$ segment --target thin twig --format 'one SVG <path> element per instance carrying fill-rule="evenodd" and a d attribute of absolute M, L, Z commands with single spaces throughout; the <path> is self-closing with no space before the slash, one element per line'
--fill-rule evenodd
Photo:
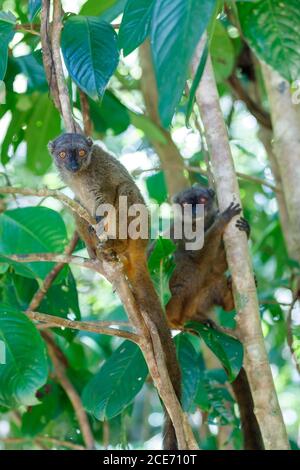
<path fill-rule="evenodd" d="M 134 342 L 138 344 L 139 342 L 139 337 L 134 333 L 118 329 L 106 327 L 107 322 L 97 322 L 79 321 L 75 321 L 43 313 L 28 310 L 24 313 L 32 320 L 42 322 L 45 324 L 51 324 L 51 326 L 67 328 L 83 331 L 87 331 L 111 336 L 115 336 L 127 339 Z M 115 322 L 109 322 L 110 325 L 115 325 Z"/>
<path fill-rule="evenodd" d="M 30 438 L 0 438 L 0 442 L 2 442 L 9 445 L 16 444 L 23 444 L 28 443 L 32 441 L 36 442 L 37 444 L 44 443 L 51 443 L 56 446 L 59 447 L 63 447 L 68 448 L 74 450 L 86 450 L 84 446 L 75 444 L 71 442 L 45 436 L 39 436 L 34 438 L 34 440 Z"/>
<path fill-rule="evenodd" d="M 43 262 L 52 262 L 66 264 L 73 264 L 77 266 L 93 270 L 101 274 L 103 274 L 101 267 L 101 265 L 98 260 L 94 260 L 87 258 L 62 254 L 54 253 L 38 253 L 34 254 L 7 255 L 4 256 L 9 259 L 20 263 Z"/>
<path fill-rule="evenodd" d="M 259 184 L 260 185 L 268 187 L 277 193 L 282 191 L 280 188 L 271 182 L 262 178 L 257 177 L 252 175 L 248 175 L 244 173 L 236 171 L 236 174 L 238 178 Z M 185 165 L 180 167 L 189 172 L 194 173 L 200 174 L 204 176 L 208 177 L 208 171 L 196 166 Z M 160 167 L 155 167 L 147 169 L 138 169 L 134 170 L 133 175 L 137 176 L 143 173 L 156 171 L 160 171 L 163 169 Z"/>
<path fill-rule="evenodd" d="M 0 193 L 5 194 L 18 194 L 26 196 L 47 197 L 53 197 L 61 202 L 73 212 L 77 214 L 82 218 L 86 220 L 90 225 L 95 226 L 96 222 L 84 208 L 78 203 L 62 193 L 61 191 L 57 190 L 53 190 L 45 188 L 41 189 L 21 188 L 6 186 L 4 187 L 0 187 Z"/>

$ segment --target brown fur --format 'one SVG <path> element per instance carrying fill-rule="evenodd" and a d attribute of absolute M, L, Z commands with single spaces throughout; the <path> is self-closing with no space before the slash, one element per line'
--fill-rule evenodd
<path fill-rule="evenodd" d="M 169 324 L 173 327 L 181 327 L 188 321 L 204 321 L 211 320 L 210 315 L 214 306 L 220 306 L 226 311 L 234 310 L 234 304 L 231 278 L 225 275 L 228 268 L 223 240 L 223 234 L 226 227 L 233 217 L 240 213 L 240 207 L 232 205 L 221 214 L 217 211 L 214 200 L 214 191 L 198 186 L 179 193 L 175 198 L 175 202 L 182 205 L 189 203 L 193 205 L 205 201 L 204 212 L 204 224 L 205 232 L 204 245 L 202 249 L 194 252 L 185 250 L 183 242 L 172 239 L 177 246 L 175 254 L 176 267 L 169 284 L 172 296 L 166 308 Z M 245 371 L 243 368 L 232 385 L 240 411 L 241 421 L 244 438 L 244 448 L 250 450 L 259 450 L 264 449 L 261 433 L 254 411 L 254 406 L 249 384 Z M 237 229 L 245 231 L 249 237 L 249 224 L 242 218 L 236 222 Z"/>
<path fill-rule="evenodd" d="M 133 204 L 145 204 L 142 195 L 127 171 L 119 161 L 103 149 L 82 136 L 74 134 L 64 134 L 48 145 L 62 178 L 73 191 L 77 199 L 94 218 L 100 204 L 111 204 L 118 210 L 119 196 L 127 196 L 128 207 Z M 164 349 L 166 363 L 175 392 L 179 400 L 181 395 L 180 376 L 180 371 L 176 356 L 175 346 L 172 340 L 169 328 L 158 297 L 152 283 L 147 267 L 146 251 L 148 240 L 138 239 L 110 239 L 100 245 L 95 232 L 83 219 L 77 218 L 78 232 L 85 242 L 89 251 L 89 255 L 93 258 L 97 257 L 98 250 L 107 254 L 114 254 L 121 258 L 124 263 L 124 269 L 129 280 L 138 305 L 145 318 L 149 318 L 156 326 L 160 336 L 161 343 Z M 177 443 L 174 430 L 169 417 L 167 417 L 168 436 L 166 441 L 167 449 L 177 449 Z M 78 153 L 83 150 L 87 153 L 83 159 Z"/>

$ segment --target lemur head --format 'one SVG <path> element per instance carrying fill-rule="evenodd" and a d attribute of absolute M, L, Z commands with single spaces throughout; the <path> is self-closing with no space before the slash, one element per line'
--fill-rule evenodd
<path fill-rule="evenodd" d="M 207 188 L 197 184 L 190 188 L 186 189 L 174 196 L 173 202 L 181 205 L 182 207 L 188 204 L 192 205 L 192 215 L 196 217 L 197 211 L 197 204 L 200 204 L 204 205 L 204 217 L 208 218 L 215 214 L 216 210 L 215 192 L 212 188 Z"/>
<path fill-rule="evenodd" d="M 49 142 L 48 147 L 49 151 L 53 157 L 56 165 L 61 172 L 66 171 L 76 173 L 88 167 L 90 163 L 92 151 L 93 143 L 91 139 L 79 134 L 71 133 L 65 133 L 58 137 L 54 140 Z"/>

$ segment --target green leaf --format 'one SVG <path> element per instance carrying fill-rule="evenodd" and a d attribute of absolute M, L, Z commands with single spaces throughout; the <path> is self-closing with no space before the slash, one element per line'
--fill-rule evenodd
<path fill-rule="evenodd" d="M 14 36 L 14 28 L 16 21 L 15 16 L 10 12 L 0 12 L 0 80 L 4 79 L 6 73 L 8 56 L 8 46 L 10 42 Z"/>
<path fill-rule="evenodd" d="M 171 293 L 169 287 L 169 282 L 174 271 L 175 265 L 172 254 L 175 252 L 176 247 L 172 241 L 168 239 L 164 239 L 163 237 L 159 237 L 155 244 L 153 251 L 152 251 L 148 261 L 148 265 L 151 275 L 151 277 L 158 295 L 163 306 L 167 304 L 171 297 Z"/>
<path fill-rule="evenodd" d="M 101 0 L 101 2 L 98 0 L 88 0 L 83 6 L 80 11 L 80 15 L 87 16 L 97 16 L 101 17 L 101 19 L 105 21 L 110 22 L 120 15 L 124 9 L 127 0 Z"/>
<path fill-rule="evenodd" d="M 190 64 L 197 44 L 209 23 L 216 6 L 216 0 L 187 0 L 183 2 L 180 0 L 162 0 L 155 4 L 152 23 L 151 36 L 154 64 L 157 81 L 159 96 L 159 108 L 162 124 L 166 127 L 170 124 L 174 113 L 182 95 L 186 81 Z"/>
<path fill-rule="evenodd" d="M 203 359 L 198 352 L 197 353 L 189 338 L 189 333 L 181 333 L 175 337 L 175 342 L 178 360 L 181 368 L 182 392 L 182 404 L 184 411 L 188 412 L 191 411 L 198 389 L 204 365 L 203 363 Z"/>
<path fill-rule="evenodd" d="M 95 131 L 101 134 L 105 133 L 108 129 L 112 130 L 115 135 L 117 135 L 123 132 L 127 129 L 130 124 L 130 119 L 128 111 L 126 107 L 119 101 L 117 97 L 108 90 L 104 94 L 102 102 L 100 103 L 89 100 L 91 117 L 93 122 Z"/>
<path fill-rule="evenodd" d="M 121 345 L 104 364 L 100 370 L 86 386 L 83 393 L 83 401 L 85 408 L 99 420 L 109 420 L 123 411 L 134 399 L 137 394 L 141 389 L 148 374 L 148 369 L 142 353 L 137 345 L 129 341 L 124 341 Z"/>
<path fill-rule="evenodd" d="M 226 376 L 223 370 L 219 369 L 214 369 L 210 370 L 205 370 L 200 381 L 195 401 L 203 411 L 209 412 L 208 422 L 212 424 L 216 424 L 216 420 L 222 425 L 227 425 L 231 424 L 238 425 L 238 421 L 234 413 L 234 400 L 230 394 L 226 386 Z"/>
<path fill-rule="evenodd" d="M 131 111 L 128 111 L 130 116 L 131 122 L 135 127 L 143 131 L 145 135 L 150 142 L 156 141 L 163 144 L 167 144 L 167 140 L 161 129 L 155 124 L 153 122 L 150 118 L 142 114 L 135 113 Z"/>
<path fill-rule="evenodd" d="M 29 9 L 29 20 L 32 22 L 35 17 L 41 9 L 42 3 L 42 1 L 40 0 L 29 0 L 28 11 Z"/>
<path fill-rule="evenodd" d="M 300 75 L 300 12 L 298 0 L 290 0 L 287 2 L 280 0 L 261 0 L 254 3 L 238 3 L 239 17 L 243 32 L 250 46 L 260 58 L 280 73 L 285 78 L 290 81 L 297 80 Z"/>
<path fill-rule="evenodd" d="M 155 200 L 158 204 L 162 204 L 162 203 L 167 201 L 168 197 L 168 192 L 164 174 L 163 170 L 158 172 L 146 178 L 146 184 L 149 195 L 150 198 Z"/>
<path fill-rule="evenodd" d="M 189 94 L 189 98 L 187 106 L 186 117 L 186 125 L 188 126 L 189 121 L 193 108 L 194 101 L 196 93 L 196 91 L 200 82 L 204 71 L 208 56 L 209 50 L 208 42 L 207 40 L 200 60 L 200 61 L 198 66 L 196 72 Z"/>
<path fill-rule="evenodd" d="M 27 123 L 28 111 L 21 111 L 14 108 L 12 115 L 12 117 L 3 142 L 1 148 L 1 162 L 4 166 L 9 162 L 10 158 L 9 157 L 9 150 L 11 145 L 15 153 L 17 147 L 24 138 L 24 133 L 23 126 Z"/>
<path fill-rule="evenodd" d="M 66 65 L 70 75 L 77 85 L 94 100 L 101 98 L 104 93 L 106 85 L 117 67 L 119 58 L 119 52 L 117 46 L 117 36 L 113 28 L 107 23 L 96 17 L 73 16 L 69 18 L 65 24 L 62 34 L 62 49 Z"/>
<path fill-rule="evenodd" d="M 63 401 L 64 397 L 62 389 L 54 383 L 50 382 L 45 385 L 42 389 L 37 392 L 37 396 L 41 403 L 31 408 L 22 415 L 22 424 L 21 429 L 23 435 L 33 437 L 40 433 L 55 419 L 64 411 L 62 404 L 66 404 Z"/>
<path fill-rule="evenodd" d="M 35 394 L 38 389 L 46 383 L 48 372 L 47 358 L 44 344 L 40 335 L 32 323 L 23 313 L 1 306 L 0 309 L 0 339 L 5 343 L 6 359 L 6 363 L 0 366 L 0 405 L 13 407 L 21 405 L 33 405 L 37 403 Z"/>
<path fill-rule="evenodd" d="M 57 212 L 45 207 L 26 207 L 4 212 L 0 216 L 0 252 L 2 255 L 39 253 L 51 252 L 62 253 L 67 240 L 67 235 L 65 226 L 61 217 Z M 53 267 L 55 263 L 34 262 L 36 263 L 16 263 L 6 259 L 5 261 L 14 266 L 16 273 L 28 277 L 40 279 L 44 279 L 49 272 Z"/>
<path fill-rule="evenodd" d="M 155 0 L 128 0 L 125 8 L 119 33 L 119 42 L 120 48 L 122 48 L 124 52 L 124 56 L 128 55 L 142 43 L 150 33 L 151 21 Z"/>
<path fill-rule="evenodd" d="M 42 54 L 40 50 L 39 50 L 25 56 L 21 56 L 13 59 L 19 68 L 22 73 L 27 77 L 28 83 L 27 92 L 30 93 L 37 91 L 45 92 L 48 91 L 48 86 L 42 61 Z M 51 121 L 49 121 L 47 125 L 51 125 Z"/>
<path fill-rule="evenodd" d="M 60 133 L 60 117 L 58 112 L 49 98 L 47 94 L 42 94 L 36 101 L 33 113 L 32 113 L 26 129 L 25 136 L 27 143 L 27 165 L 29 169 L 38 175 L 43 175 L 49 168 L 52 162 L 47 147 L 49 141 Z"/>
<path fill-rule="evenodd" d="M 236 339 L 213 328 L 207 324 L 204 324 L 196 322 L 189 322 L 185 326 L 195 331 L 200 335 L 207 345 L 222 363 L 228 375 L 230 382 L 234 381 L 238 374 L 243 364 L 243 348 L 241 343 Z"/>
<path fill-rule="evenodd" d="M 214 69 L 215 74 L 217 82 L 220 83 L 228 78 L 231 74 L 233 70 L 235 63 L 235 58 L 234 47 L 232 41 L 228 35 L 227 31 L 220 21 L 216 21 L 215 23 L 213 35 L 211 40 L 210 51 Z"/>
<path fill-rule="evenodd" d="M 38 310 L 48 314 L 52 314 L 59 317 L 72 319 L 77 321 L 81 319 L 76 282 L 70 269 L 68 269 L 68 273 L 59 284 L 52 285 L 43 300 Z M 74 330 L 67 329 L 55 328 L 54 331 L 58 334 L 64 337 L 70 342 L 78 332 Z"/>

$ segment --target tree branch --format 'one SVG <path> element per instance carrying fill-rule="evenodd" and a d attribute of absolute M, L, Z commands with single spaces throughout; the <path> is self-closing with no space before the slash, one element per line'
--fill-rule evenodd
<path fill-rule="evenodd" d="M 140 339 L 135 333 L 129 332 L 122 330 L 111 328 L 106 327 L 105 325 L 112 324 L 117 324 L 114 322 L 97 322 L 79 321 L 75 321 L 47 314 L 28 310 L 24 313 L 31 319 L 45 324 L 49 324 L 53 327 L 61 327 L 73 329 L 83 331 L 87 331 L 110 336 L 114 336 L 124 338 L 136 343 L 139 344 Z"/>
<path fill-rule="evenodd" d="M 20 263 L 43 262 L 52 262 L 66 264 L 73 264 L 77 266 L 85 268 L 90 269 L 99 273 L 99 274 L 103 274 L 103 269 L 102 271 L 101 265 L 98 260 L 94 260 L 77 256 L 73 256 L 69 255 L 54 253 L 38 253 L 36 254 L 29 254 L 9 255 L 5 255 L 7 258 Z"/>
<path fill-rule="evenodd" d="M 57 190 L 52 190 L 45 188 L 41 189 L 19 188 L 6 186 L 4 187 L 0 187 L 0 193 L 5 194 L 18 194 L 26 196 L 33 196 L 45 198 L 46 197 L 52 197 L 60 201 L 74 213 L 78 214 L 82 218 L 87 221 L 90 225 L 95 226 L 96 222 L 84 208 L 78 203 L 62 193 L 61 191 Z"/>
<path fill-rule="evenodd" d="M 259 314 L 259 308 L 252 266 L 247 243 L 247 237 L 236 229 L 233 221 L 226 229 L 224 239 L 228 263 L 233 279 L 233 287 L 239 334 L 244 346 L 246 372 L 250 383 L 257 419 L 260 426 L 266 449 L 289 449 L 289 445 L 286 432 L 274 385 L 269 362 L 264 343 Z M 218 94 L 210 57 L 209 56 L 201 82 L 196 93 L 196 97 L 205 131 L 212 164 L 220 210 L 225 210 L 231 202 L 240 203 L 239 190 L 227 133 L 220 106 Z M 192 63 L 193 76 L 195 75 L 204 47 L 205 38 L 201 39 Z"/>
<path fill-rule="evenodd" d="M 0 438 L 0 442 L 2 442 L 9 445 L 16 444 L 18 444 L 16 445 L 28 443 L 32 441 L 36 442 L 38 445 L 46 443 L 50 443 L 58 447 L 63 447 L 68 448 L 72 450 L 85 450 L 87 449 L 83 446 L 75 444 L 69 441 L 60 440 L 58 439 L 45 436 L 38 436 L 33 439 L 29 438 Z"/>

